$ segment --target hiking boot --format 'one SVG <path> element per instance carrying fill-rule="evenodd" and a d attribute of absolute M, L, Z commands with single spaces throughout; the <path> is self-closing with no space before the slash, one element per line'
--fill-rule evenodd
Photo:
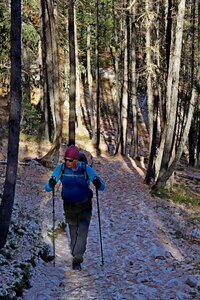
<path fill-rule="evenodd" d="M 73 261 L 72 264 L 72 269 L 75 270 L 79 270 L 80 272 L 81 268 L 81 263 L 76 261 Z"/>

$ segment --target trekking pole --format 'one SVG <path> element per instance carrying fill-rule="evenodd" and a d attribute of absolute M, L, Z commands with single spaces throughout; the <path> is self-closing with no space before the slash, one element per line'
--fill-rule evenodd
<path fill-rule="evenodd" d="M 96 192 L 97 206 L 98 214 L 99 230 L 100 243 L 101 251 L 101 258 L 102 260 L 101 265 L 102 267 L 104 263 L 103 250 L 102 241 L 101 226 L 100 212 L 99 203 L 98 193 L 98 189 L 96 187 Z"/>
<path fill-rule="evenodd" d="M 53 241 L 53 249 L 54 265 L 55 268 L 55 187 L 52 188 L 53 204 L 53 212 L 52 210 L 53 218 L 53 237 L 52 235 Z"/>

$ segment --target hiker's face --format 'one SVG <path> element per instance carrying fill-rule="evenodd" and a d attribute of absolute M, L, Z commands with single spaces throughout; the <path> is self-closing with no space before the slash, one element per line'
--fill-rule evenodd
<path fill-rule="evenodd" d="M 77 167 L 77 160 L 74 160 L 70 158 L 65 158 L 65 162 L 67 167 L 73 169 Z"/>

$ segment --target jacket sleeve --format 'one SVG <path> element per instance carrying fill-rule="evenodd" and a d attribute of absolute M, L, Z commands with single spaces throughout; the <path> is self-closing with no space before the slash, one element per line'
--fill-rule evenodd
<path fill-rule="evenodd" d="M 105 188 L 105 183 L 103 181 L 96 173 L 93 169 L 93 168 L 88 165 L 86 165 L 86 169 L 89 180 L 92 182 L 95 177 L 96 177 L 100 180 L 101 184 L 100 188 L 97 190 L 99 190 L 103 191 Z"/>
<path fill-rule="evenodd" d="M 54 170 L 50 178 L 54 176 L 56 181 L 56 184 L 60 179 L 60 175 L 62 164 L 60 165 L 58 165 Z M 52 191 L 52 187 L 51 189 L 49 185 L 49 179 L 45 184 L 45 190 L 48 192 Z"/>

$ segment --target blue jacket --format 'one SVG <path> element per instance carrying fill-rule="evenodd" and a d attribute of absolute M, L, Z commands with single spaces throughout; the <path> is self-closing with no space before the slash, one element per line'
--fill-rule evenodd
<path fill-rule="evenodd" d="M 100 179 L 101 183 L 99 190 L 104 190 L 105 186 L 104 182 L 102 180 L 89 165 L 85 164 L 86 167 L 87 179 L 86 179 L 84 174 L 83 173 L 82 162 L 78 161 L 78 164 L 76 170 L 73 170 L 65 166 L 64 171 L 62 174 L 61 169 L 63 164 L 58 165 L 54 170 L 51 176 L 55 176 L 56 183 L 60 180 L 61 180 L 62 186 L 62 198 L 67 202 L 72 203 L 76 203 L 83 202 L 87 200 L 90 192 L 89 186 L 89 182 L 87 181 L 93 181 L 94 177 L 96 177 Z M 49 181 L 47 181 L 45 185 L 45 190 L 48 192 L 52 191 L 52 190 L 49 185 Z"/>

